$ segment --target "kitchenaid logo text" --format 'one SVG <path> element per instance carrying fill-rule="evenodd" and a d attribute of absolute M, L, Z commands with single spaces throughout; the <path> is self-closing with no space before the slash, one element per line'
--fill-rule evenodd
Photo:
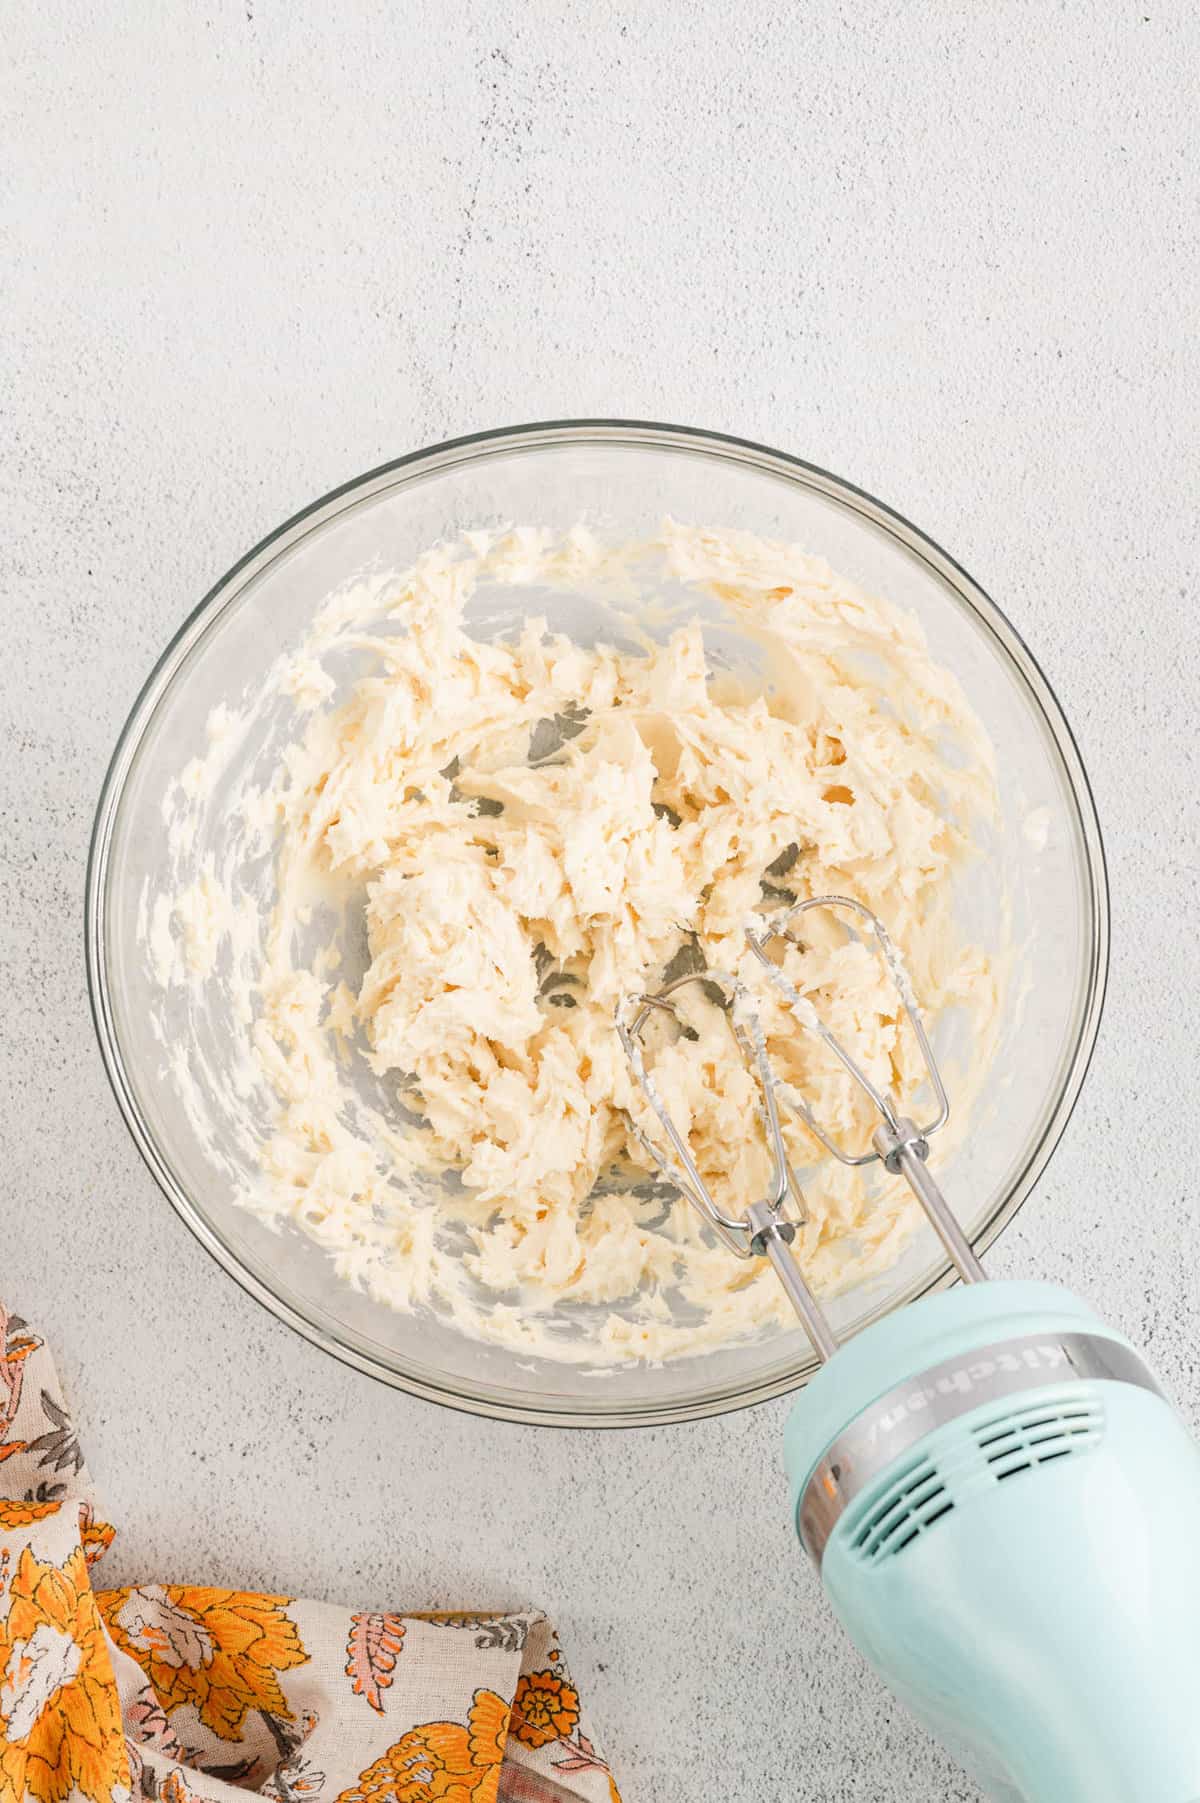
<path fill-rule="evenodd" d="M 892 1402 L 871 1423 L 867 1435 L 872 1446 L 921 1412 L 934 1407 L 940 1399 L 970 1395 L 979 1388 L 990 1385 L 997 1377 L 1044 1374 L 1073 1369 L 1066 1348 L 1050 1343 L 997 1353 L 969 1364 L 953 1368 Z"/>

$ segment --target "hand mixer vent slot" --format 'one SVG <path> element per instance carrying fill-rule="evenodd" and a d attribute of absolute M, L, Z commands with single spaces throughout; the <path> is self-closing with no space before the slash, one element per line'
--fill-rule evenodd
<path fill-rule="evenodd" d="M 1101 1398 L 1089 1389 L 1077 1388 L 1066 1397 L 1047 1399 L 974 1426 L 975 1440 L 996 1482 L 1089 1449 L 1098 1443 L 1104 1430 L 1104 1412 Z"/>
<path fill-rule="evenodd" d="M 934 1465 L 928 1459 L 921 1459 L 898 1474 L 868 1509 L 852 1540 L 855 1555 L 866 1564 L 875 1564 L 902 1551 L 922 1533 L 953 1509 L 954 1504 Z"/>
<path fill-rule="evenodd" d="M 932 1457 L 916 1454 L 880 1486 L 858 1499 L 856 1515 L 845 1517 L 853 1557 L 865 1565 L 876 1566 L 904 1551 L 950 1512 L 993 1485 L 1095 1447 L 1103 1437 L 1105 1421 L 1103 1399 L 1093 1388 L 1076 1383 L 1023 1406 L 1006 1405 L 992 1414 L 961 1425 L 953 1437 L 939 1444 L 936 1464 Z"/>

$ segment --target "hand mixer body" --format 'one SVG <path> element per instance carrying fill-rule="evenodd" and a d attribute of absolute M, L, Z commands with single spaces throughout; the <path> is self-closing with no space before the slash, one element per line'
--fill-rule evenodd
<path fill-rule="evenodd" d="M 853 897 L 823 896 L 802 901 L 745 934 L 755 966 L 802 1031 L 820 1040 L 880 1118 L 869 1149 L 839 1144 L 794 1088 L 776 1085 L 763 1024 L 743 978 L 691 973 L 618 1008 L 616 1027 L 664 1144 L 632 1122 L 646 1150 L 732 1254 L 769 1258 L 824 1364 L 792 1410 L 784 1440 L 798 1531 L 849 1634 L 890 1686 L 999 1803 L 1200 1803 L 1200 1453 L 1134 1349 L 1071 1294 L 1041 1283 L 992 1283 L 928 1167 L 929 1139 L 948 1120 L 949 1102 L 908 978 L 884 924 Z M 849 1167 L 877 1160 L 908 1182 L 965 1284 L 882 1319 L 840 1348 L 791 1248 L 797 1233 L 786 1202 L 803 1200 L 780 1123 L 781 1097 L 827 1153 Z M 767 1195 L 736 1216 L 716 1200 L 646 1067 L 642 1036 L 651 1016 L 672 1016 L 675 992 L 694 981 L 718 989 L 744 1060 L 757 1071 L 772 1171 Z M 831 910 L 884 959 L 923 1057 L 933 1112 L 917 1127 L 830 1030 L 772 952 L 803 946 L 794 928 L 816 909 Z"/>
<path fill-rule="evenodd" d="M 802 1394 L 787 1423 L 785 1447 L 800 1534 L 818 1564 L 830 1601 L 854 1641 L 891 1688 L 999 1803 L 1192 1803 L 1200 1799 L 1200 1452 L 1130 1345 L 1067 1292 L 1038 1283 L 981 1283 L 927 1299 L 876 1324 L 839 1351 Z"/>

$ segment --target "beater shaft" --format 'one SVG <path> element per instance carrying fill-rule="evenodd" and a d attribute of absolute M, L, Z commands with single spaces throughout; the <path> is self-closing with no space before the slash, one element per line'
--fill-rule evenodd
<path fill-rule="evenodd" d="M 961 1276 L 968 1283 L 987 1279 L 983 1267 L 927 1166 L 928 1146 L 926 1138 L 908 1118 L 899 1118 L 894 1126 L 882 1123 L 872 1138 L 876 1151 L 888 1170 L 905 1177 Z"/>
<path fill-rule="evenodd" d="M 838 1349 L 838 1343 L 823 1312 L 801 1274 L 799 1266 L 787 1246 L 773 1236 L 765 1243 L 765 1252 L 787 1295 L 803 1324 L 814 1349 L 824 1363 L 831 1359 Z"/>
<path fill-rule="evenodd" d="M 805 1328 L 814 1348 L 824 1363 L 831 1359 L 838 1348 L 838 1343 L 790 1248 L 795 1232 L 791 1223 L 781 1221 L 769 1203 L 754 1203 L 747 1211 L 746 1218 L 752 1233 L 751 1250 L 767 1257 Z"/>

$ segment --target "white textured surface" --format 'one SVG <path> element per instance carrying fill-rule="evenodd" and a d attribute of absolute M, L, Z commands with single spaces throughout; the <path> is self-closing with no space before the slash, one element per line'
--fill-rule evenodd
<path fill-rule="evenodd" d="M 5 1005 L 1 1291 L 55 1338 L 117 1541 L 112 1579 L 196 1577 L 387 1605 L 540 1600 L 556 1614 L 630 1802 L 967 1799 L 976 1794 L 887 1700 L 835 1633 L 790 1537 L 777 1461 L 783 1405 L 691 1428 L 599 1438 L 489 1425 L 425 1408 L 345 1370 L 275 1324 L 210 1263 L 159 1196 L 122 1128 L 94 1051 L 83 986 L 80 916 L 88 827 L 106 756 L 143 675 L 187 609 L 243 549 L 312 497 L 386 457 L 450 434 L 526 418 L 612 413 L 704 424 L 781 445 L 850 477 L 921 523 L 990 589 L 1039 653 L 1082 742 L 1111 852 L 1115 950 L 1107 1018 L 1084 1100 L 1039 1192 L 991 1264 L 1067 1280 L 1148 1348 L 1190 1420 L 1197 1422 L 1197 812 L 1198 603 L 1195 69 L 1200 32 L 1190 5 L 935 4 L 614 6 L 591 3 L 215 0 L 206 8 L 45 2 L 9 16 L 5 304 L 0 976 Z"/>

